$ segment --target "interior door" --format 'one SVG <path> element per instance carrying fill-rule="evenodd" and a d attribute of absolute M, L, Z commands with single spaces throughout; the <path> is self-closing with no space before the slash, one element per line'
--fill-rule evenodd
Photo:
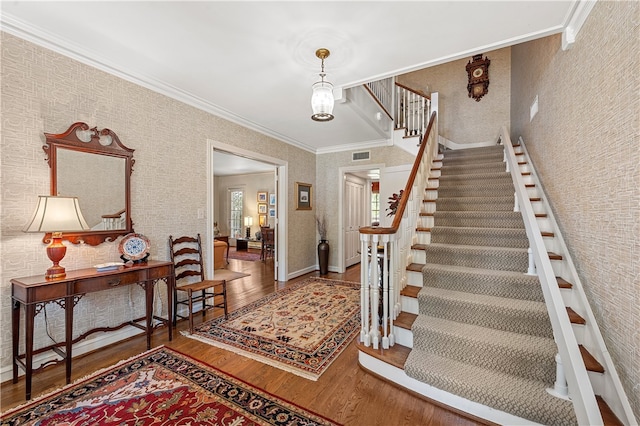
<path fill-rule="evenodd" d="M 351 175 L 346 175 L 345 184 L 344 217 L 345 229 L 344 227 L 345 255 L 345 268 L 360 262 L 359 243 L 359 228 L 366 225 L 365 194 L 365 181 Z"/>

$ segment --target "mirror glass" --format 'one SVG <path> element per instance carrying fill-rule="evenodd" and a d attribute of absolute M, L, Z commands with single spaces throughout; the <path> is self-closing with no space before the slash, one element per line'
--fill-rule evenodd
<path fill-rule="evenodd" d="M 133 150 L 123 145 L 116 134 L 108 129 L 99 130 L 95 127 L 90 129 L 86 123 L 77 122 L 71 125 L 67 131 L 61 134 L 53 134 L 45 133 L 47 145 L 42 147 L 48 155 L 48 160 L 51 170 L 51 195 L 78 197 L 81 211 L 91 230 L 80 232 L 64 232 L 62 238 L 76 244 L 81 243 L 97 245 L 105 241 L 113 241 L 118 237 L 134 232 L 130 211 L 130 179 L 134 161 Z M 48 242 L 51 236 L 47 233 L 43 241 Z"/>
<path fill-rule="evenodd" d="M 78 196 L 81 210 L 86 221 L 93 231 L 114 229 L 121 230 L 126 229 L 125 215 L 126 209 L 125 186 L 125 159 L 121 158 L 65 149 L 59 149 L 57 155 L 57 196 Z"/>

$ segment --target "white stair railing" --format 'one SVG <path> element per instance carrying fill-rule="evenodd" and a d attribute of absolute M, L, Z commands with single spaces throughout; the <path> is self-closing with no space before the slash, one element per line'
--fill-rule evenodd
<path fill-rule="evenodd" d="M 536 170 L 532 163 L 523 140 L 520 137 L 518 145 L 519 156 L 517 172 L 528 172 L 527 183 L 535 184 L 535 196 L 541 200 L 536 202 L 542 205 L 535 212 L 545 214 L 543 230 L 549 232 L 553 237 L 543 238 L 547 250 L 551 250 L 562 256 L 562 261 L 553 261 L 559 265 L 552 264 L 556 276 L 560 276 L 572 284 L 571 290 L 564 290 L 571 295 L 563 298 L 566 306 L 571 308 L 586 320 L 585 325 L 573 326 L 574 334 L 578 343 L 586 348 L 604 367 L 604 373 L 591 373 L 589 377 L 595 394 L 600 396 L 623 424 L 628 425 L 638 425 L 610 355 L 608 351 L 583 287 L 579 276 L 552 210 L 544 192 Z M 527 198 L 534 194 L 528 191 Z"/>
<path fill-rule="evenodd" d="M 566 309 L 551 262 L 548 255 L 520 169 L 511 140 L 506 128 L 502 127 L 500 135 L 500 141 L 504 146 L 506 159 L 516 191 L 517 203 L 521 211 L 535 264 L 535 268 L 541 284 L 559 354 L 561 359 L 569 389 L 569 395 L 573 402 L 579 424 L 602 425 L 603 421 L 595 397 Z"/>
<path fill-rule="evenodd" d="M 394 84 L 396 89 L 395 99 L 394 120 L 396 129 L 405 129 L 405 136 L 418 136 L 421 141 L 428 124 L 429 118 L 431 114 L 431 101 L 429 96 L 398 83 Z"/>
<path fill-rule="evenodd" d="M 423 202 L 426 186 L 433 162 L 437 154 L 437 114 L 433 112 L 410 175 L 399 202 L 391 227 L 360 227 L 361 257 L 361 327 L 360 340 L 367 347 L 372 346 L 376 350 L 381 344 L 383 349 L 387 349 L 395 344 L 395 337 L 393 333 L 393 323 L 401 311 L 401 291 L 407 285 L 406 266 L 410 261 L 411 246 L 414 242 L 417 221 Z"/>

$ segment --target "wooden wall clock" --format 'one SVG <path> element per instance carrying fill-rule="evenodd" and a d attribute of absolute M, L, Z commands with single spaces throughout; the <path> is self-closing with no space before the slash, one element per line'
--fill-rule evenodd
<path fill-rule="evenodd" d="M 478 102 L 488 92 L 489 80 L 489 76 L 488 72 L 490 61 L 486 56 L 482 60 L 482 54 L 472 56 L 474 58 L 467 63 L 466 68 L 468 75 L 468 96 L 475 99 Z"/>

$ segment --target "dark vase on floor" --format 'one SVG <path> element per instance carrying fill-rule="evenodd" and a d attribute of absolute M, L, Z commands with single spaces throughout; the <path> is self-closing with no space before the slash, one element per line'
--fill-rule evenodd
<path fill-rule="evenodd" d="M 329 245 L 327 240 L 321 240 L 318 246 L 318 257 L 319 261 L 320 275 L 326 275 L 328 272 L 329 250 Z"/>

